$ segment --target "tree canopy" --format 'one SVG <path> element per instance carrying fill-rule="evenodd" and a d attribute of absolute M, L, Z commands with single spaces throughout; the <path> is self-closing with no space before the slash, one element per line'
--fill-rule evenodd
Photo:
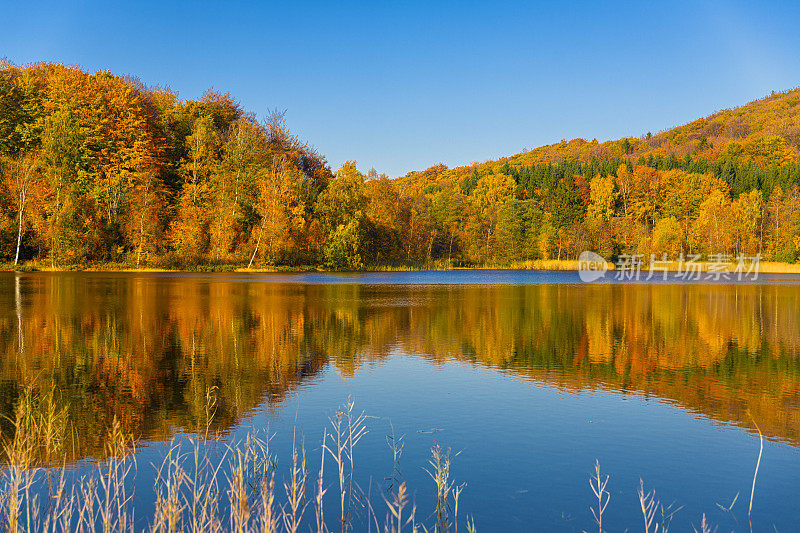
<path fill-rule="evenodd" d="M 270 111 L 260 119 L 227 94 L 208 90 L 197 100 L 182 100 L 168 89 L 146 86 L 132 78 L 49 63 L 21 67 L 3 62 L 0 77 L 0 260 L 60 267 L 112 262 L 132 266 L 189 267 L 212 264 L 262 267 L 269 265 L 317 265 L 344 270 L 391 265 L 503 265 L 534 259 L 574 259 L 582 250 L 594 250 L 610 259 L 625 254 L 760 254 L 767 259 L 795 262 L 800 253 L 800 90 L 788 91 L 657 134 L 606 142 L 564 141 L 499 160 L 450 169 L 442 164 L 392 180 L 374 170 L 364 174 L 352 160 L 333 172 L 324 157 L 288 129 L 283 112 Z"/>

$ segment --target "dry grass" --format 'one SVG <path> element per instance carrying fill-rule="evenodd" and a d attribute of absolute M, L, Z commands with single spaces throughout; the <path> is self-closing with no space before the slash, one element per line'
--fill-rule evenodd
<path fill-rule="evenodd" d="M 656 496 L 655 490 L 646 490 L 642 479 L 636 492 L 643 522 L 642 529 L 645 533 L 669 533 L 674 517 L 683 507 L 675 507 L 673 503 L 666 507 Z M 601 476 L 599 462 L 595 462 L 595 472 L 589 477 L 589 485 L 596 500 L 595 505 L 590 507 L 590 511 L 598 527 L 598 532 L 602 533 L 606 530 L 603 525 L 603 516 L 610 499 L 610 493 L 608 489 L 609 476 Z M 756 482 L 763 452 L 763 436 L 757 424 L 753 421 L 759 436 L 760 445 L 753 477 L 749 506 L 747 512 L 750 533 L 754 530 L 752 519 L 753 502 Z M 696 533 L 714 533 L 719 529 L 711 524 L 707 515 L 703 512 L 698 526 L 691 526 Z M 723 506 L 717 503 L 718 507 L 733 517 L 738 522 L 732 509 L 739 497 L 738 493 L 729 506 Z"/>
<path fill-rule="evenodd" d="M 0 470 L 0 531 L 41 531 L 49 533 L 73 531 L 149 531 L 162 533 L 273 532 L 374 530 L 378 532 L 458 531 L 458 500 L 464 485 L 455 486 L 450 476 L 450 453 L 434 446 L 429 473 L 436 483 L 437 499 L 426 530 L 426 520 L 419 520 L 404 480 L 381 492 L 381 498 L 373 498 L 371 483 L 365 492 L 355 481 L 357 446 L 367 431 L 365 414 L 356 412 L 352 400 L 344 404 L 330 417 L 329 427 L 324 430 L 317 473 L 309 472 L 306 449 L 295 432 L 288 469 L 279 471 L 276 457 L 270 452 L 270 435 L 251 434 L 239 442 L 225 443 L 208 435 L 208 422 L 199 438 L 175 438 L 156 466 L 153 509 L 151 517 L 135 517 L 133 504 L 136 475 L 142 466 L 138 465 L 132 437 L 124 435 L 116 418 L 107 432 L 107 457 L 87 469 L 52 464 L 64 441 L 66 414 L 56 408 L 54 397 L 28 391 L 19 399 L 12 437 L 4 441 L 5 459 Z M 399 480 L 400 439 L 391 438 L 396 476 Z M 325 511 L 333 508 L 327 500 L 335 495 L 337 514 L 332 520 L 326 520 Z M 213 417 L 215 403 L 210 391 L 206 415 Z M 326 478 L 326 467 L 333 466 L 334 480 Z M 475 531 L 473 522 L 464 523 L 468 531 Z"/>
<path fill-rule="evenodd" d="M 476 532 L 474 521 L 459 517 L 459 502 L 466 485 L 454 482 L 450 467 L 457 454 L 434 443 L 426 471 L 432 480 L 436 500 L 430 503 L 431 513 L 420 515 L 400 468 L 404 440 L 391 431 L 387 438 L 394 468 L 374 497 L 372 481 L 364 490 L 356 481 L 358 444 L 368 432 L 366 414 L 357 412 L 351 399 L 333 413 L 323 433 L 317 472 L 311 473 L 303 440 L 294 432 L 288 466 L 281 469 L 270 448 L 271 435 L 252 433 L 240 441 L 228 442 L 208 436 L 209 419 L 200 438 L 175 438 L 156 466 L 152 516 L 135 517 L 134 488 L 139 467 L 133 437 L 124 433 L 116 417 L 107 432 L 105 458 L 82 470 L 55 462 L 67 439 L 66 413 L 59 408 L 55 394 L 26 389 L 16 404 L 13 436 L 3 441 L 4 460 L 0 469 L 0 529 L 15 533 L 22 531 L 60 532 L 131 531 L 214 533 L 225 531 L 266 533 L 312 531 L 320 533 L 358 531 L 458 533 L 460 524 L 469 533 Z M 637 495 L 645 533 L 667 533 L 678 508 L 665 507 L 640 479 Z M 591 511 L 599 533 L 606 531 L 604 516 L 611 499 L 608 475 L 602 475 L 598 461 L 588 483 L 595 498 Z M 762 438 L 747 513 L 751 523 L 755 487 L 763 449 Z M 215 411 L 214 391 L 208 391 L 206 416 L 210 419 Z M 704 514 L 695 531 L 716 531 Z M 335 516 L 327 520 L 325 512 L 335 510 Z M 734 502 L 724 511 L 732 512 Z"/>
<path fill-rule="evenodd" d="M 556 271 L 577 271 L 581 268 L 578 260 L 528 260 L 530 261 L 515 262 L 510 265 L 501 268 Z M 788 263 L 760 261 L 758 267 L 758 274 L 800 274 L 800 263 Z M 664 270 L 671 272 L 685 271 L 687 264 L 676 261 L 671 261 L 659 264 L 655 275 L 659 275 Z M 718 264 L 706 261 L 699 261 L 692 266 L 702 273 L 714 273 Z M 731 279 L 735 279 L 738 274 L 734 274 L 734 270 L 737 266 L 735 261 L 727 266 Z M 616 264 L 607 261 L 608 271 L 616 271 Z M 649 267 L 646 262 L 641 268 L 642 272 L 647 273 Z"/>

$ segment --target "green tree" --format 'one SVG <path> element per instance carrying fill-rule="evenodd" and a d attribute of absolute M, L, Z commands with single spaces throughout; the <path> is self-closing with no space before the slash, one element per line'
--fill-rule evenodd
<path fill-rule="evenodd" d="M 41 157 L 44 164 L 44 170 L 49 186 L 49 197 L 46 202 L 49 222 L 48 232 L 49 236 L 51 264 L 54 264 L 68 256 L 73 256 L 76 249 L 80 247 L 79 234 L 80 230 L 75 223 L 80 217 L 71 216 L 70 210 L 78 210 L 81 184 L 86 178 L 85 162 L 87 155 L 84 145 L 87 141 L 85 129 L 81 128 L 70 108 L 62 108 L 43 119 L 41 139 Z"/>
<path fill-rule="evenodd" d="M 552 223 L 558 229 L 563 228 L 567 228 L 582 220 L 584 213 L 584 205 L 578 188 L 573 177 L 569 175 L 560 180 L 551 195 L 551 203 Z"/>
<path fill-rule="evenodd" d="M 340 224 L 330 235 L 324 247 L 324 254 L 326 266 L 333 269 L 342 270 L 361 270 L 364 265 L 361 254 L 363 238 L 363 233 L 361 221 L 357 219 L 352 219 L 346 224 Z"/>
<path fill-rule="evenodd" d="M 355 161 L 348 161 L 343 164 L 337 172 L 335 177 L 326 188 L 318 197 L 316 209 L 319 216 L 323 219 L 330 231 L 334 231 L 341 225 L 347 225 L 353 220 L 360 220 L 364 215 L 368 199 L 366 193 L 364 175 L 358 171 Z"/>

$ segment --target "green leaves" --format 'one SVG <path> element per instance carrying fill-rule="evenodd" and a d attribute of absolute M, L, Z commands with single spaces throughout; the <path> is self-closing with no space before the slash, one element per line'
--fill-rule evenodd
<path fill-rule="evenodd" d="M 361 223 L 358 219 L 353 219 L 346 224 L 340 224 L 330 235 L 324 247 L 325 265 L 329 268 L 339 270 L 361 270 L 364 266 L 361 254 L 363 236 L 363 232 Z"/>

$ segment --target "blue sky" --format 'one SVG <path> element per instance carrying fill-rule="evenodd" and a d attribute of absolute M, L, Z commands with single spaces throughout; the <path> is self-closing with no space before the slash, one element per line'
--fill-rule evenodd
<path fill-rule="evenodd" d="M 245 108 L 262 116 L 271 108 L 286 109 L 289 126 L 327 156 L 333 168 L 353 158 L 363 170 L 373 167 L 394 177 L 441 162 L 451 166 L 489 159 L 573 137 L 608 139 L 654 132 L 800 84 L 800 3 L 758 2 L 747 3 L 718 0 L 713 2 L 423 2 L 369 3 L 331 2 L 219 3 L 191 2 L 71 3 L 3 2 L 0 54 L 15 63 L 54 61 L 138 76 L 146 84 L 171 86 L 183 98 L 197 98 L 209 87 L 231 93 Z"/>

